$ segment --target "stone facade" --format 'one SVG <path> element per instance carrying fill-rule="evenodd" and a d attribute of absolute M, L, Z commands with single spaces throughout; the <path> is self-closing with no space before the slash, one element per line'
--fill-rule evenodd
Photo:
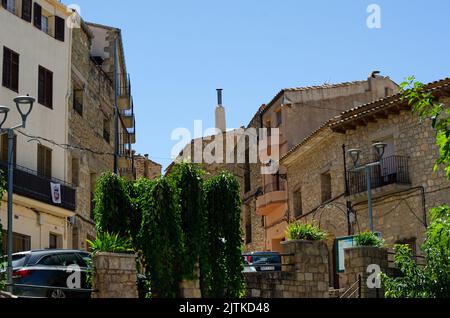
<path fill-rule="evenodd" d="M 86 26 L 82 28 L 73 30 L 72 61 L 72 72 L 73 94 L 79 89 L 81 91 L 78 96 L 72 96 L 69 115 L 69 144 L 77 146 L 81 148 L 94 149 L 101 154 L 75 149 L 70 150 L 68 170 L 73 183 L 77 185 L 77 215 L 73 223 L 72 245 L 74 249 L 87 249 L 86 239 L 96 237 L 92 213 L 92 207 L 91 203 L 94 183 L 96 178 L 100 176 L 103 171 L 113 171 L 113 160 L 114 146 L 112 138 L 108 141 L 103 135 L 104 128 L 113 131 L 114 106 L 114 87 L 110 78 L 94 62 L 91 57 L 91 50 L 92 40 L 89 28 Z M 78 112 L 74 106 L 75 102 L 82 102 L 82 113 Z M 104 127 L 104 121 L 109 123 L 109 127 Z"/>
<path fill-rule="evenodd" d="M 136 262 L 136 255 L 105 253 L 97 253 L 93 255 L 93 275 L 92 279 L 94 292 L 92 294 L 92 298 L 138 298 Z"/>
<path fill-rule="evenodd" d="M 263 272 L 245 273 L 246 289 L 247 297 L 252 298 L 329 298 L 328 265 L 328 249 L 324 242 L 300 241 L 287 241 L 282 244 L 284 251 L 288 255 L 286 258 L 286 265 L 281 272 Z"/>
<path fill-rule="evenodd" d="M 162 166 L 159 164 L 149 159 L 148 155 L 140 156 L 142 155 L 135 155 L 134 158 L 134 163 L 136 174 L 136 179 L 138 179 L 142 177 L 149 179 L 154 179 L 160 176 L 162 171 Z"/>
<path fill-rule="evenodd" d="M 450 195 L 450 182 L 445 176 L 442 167 L 434 173 L 433 168 L 438 156 L 438 149 L 435 143 L 435 133 L 428 121 L 421 121 L 417 115 L 400 105 L 399 101 L 393 103 L 389 100 L 367 105 L 363 109 L 366 114 L 371 109 L 384 112 L 375 119 L 361 121 L 350 129 L 340 132 L 331 129 L 332 123 L 338 122 L 340 117 L 332 120 L 293 149 L 282 161 L 287 168 L 289 211 L 291 221 L 298 219 L 303 222 L 318 223 L 329 235 L 330 241 L 329 245 L 330 255 L 335 255 L 333 240 L 338 237 L 356 234 L 369 230 L 369 218 L 366 191 L 350 195 L 349 190 L 353 190 L 358 184 L 358 179 L 346 178 L 346 172 L 352 170 L 353 164 L 347 153 L 344 165 L 344 149 L 357 148 L 362 149 L 361 162 L 370 162 L 372 154 L 371 145 L 376 141 L 388 141 L 385 157 L 406 158 L 395 160 L 394 168 L 387 165 L 382 168 L 389 173 L 384 174 L 378 172 L 386 184 L 372 189 L 374 230 L 380 232 L 390 250 L 395 243 L 409 244 L 416 255 L 421 255 L 420 246 L 424 243 L 426 227 L 429 222 L 429 209 L 448 202 Z M 334 262 L 332 262 L 330 277 L 331 286 L 339 287 L 339 276 Z M 331 193 L 324 202 L 323 174 L 330 175 L 328 181 Z M 300 196 L 301 213 L 296 217 L 295 213 Z M 356 118 L 358 111 L 348 114 L 349 118 Z M 397 176 L 397 180 L 387 178 L 388 174 Z M 407 182 L 400 182 L 404 177 Z"/>
<path fill-rule="evenodd" d="M 352 248 L 348 248 L 344 250 L 345 256 L 345 272 L 340 275 L 341 281 L 341 286 L 344 288 L 349 288 L 361 278 L 360 298 L 383 298 L 384 293 L 382 288 L 369 288 L 368 282 L 375 284 L 375 280 L 368 278 L 374 272 L 368 273 L 368 269 L 370 265 L 378 265 L 382 273 L 387 273 L 388 269 L 388 253 L 387 249 L 374 247 L 354 247 Z"/>

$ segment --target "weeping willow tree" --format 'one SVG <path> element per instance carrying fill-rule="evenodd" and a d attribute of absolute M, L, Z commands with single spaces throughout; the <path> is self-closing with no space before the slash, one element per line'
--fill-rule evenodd
<path fill-rule="evenodd" d="M 227 172 L 223 172 L 207 181 L 204 188 L 205 202 L 205 207 L 207 218 L 207 230 L 206 237 L 207 247 L 206 252 L 207 264 L 203 267 L 204 273 L 202 276 L 202 294 L 207 297 L 217 297 L 221 298 L 226 297 L 233 298 L 240 297 L 244 287 L 242 274 L 243 266 L 241 250 L 242 250 L 242 235 L 240 227 L 241 207 L 241 201 L 239 184 L 233 175 Z"/>
<path fill-rule="evenodd" d="M 169 178 L 160 178 L 154 181 L 144 180 L 139 180 L 139 198 L 136 200 L 142 212 L 142 220 L 141 229 L 138 236 L 139 245 L 142 250 L 146 263 L 147 274 L 150 280 L 152 297 L 165 298 L 171 298 L 179 296 L 179 283 L 181 280 L 181 266 L 180 261 L 183 254 L 183 238 L 181 228 L 181 224 L 180 207 L 178 203 L 176 190 L 173 184 Z"/>

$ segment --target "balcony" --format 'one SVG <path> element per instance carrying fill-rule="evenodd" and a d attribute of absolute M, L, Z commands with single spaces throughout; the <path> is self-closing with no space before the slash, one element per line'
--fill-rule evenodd
<path fill-rule="evenodd" d="M 131 92 L 131 86 L 129 77 L 127 76 L 125 81 L 126 82 L 121 85 L 119 85 L 118 92 L 118 108 L 123 111 L 123 110 L 127 110 L 131 108 L 132 103 Z"/>
<path fill-rule="evenodd" d="M 257 214 L 260 215 L 265 216 L 270 214 L 274 211 L 278 209 L 287 203 L 287 194 L 284 182 L 280 182 L 276 182 L 265 185 L 264 190 L 264 194 L 258 197 L 256 203 Z"/>
<path fill-rule="evenodd" d="M 121 114 L 121 122 L 123 127 L 129 129 L 133 128 L 135 123 L 135 119 L 134 115 L 135 114 L 128 110 L 127 111 L 123 111 Z"/>
<path fill-rule="evenodd" d="M 372 194 L 374 198 L 400 191 L 410 188 L 409 165 L 409 158 L 402 156 L 391 156 L 381 160 L 381 164 L 370 168 Z M 365 170 L 360 170 L 358 171 L 350 171 L 347 173 L 348 195 L 350 201 L 359 202 L 367 200 L 367 180 Z"/>
<path fill-rule="evenodd" d="M 75 211 L 76 205 L 76 189 L 63 181 L 53 178 L 49 178 L 38 175 L 38 172 L 16 165 L 14 168 L 13 192 L 18 195 L 39 201 L 50 205 L 59 207 L 71 211 Z M 61 184 L 61 192 L 62 204 L 53 204 L 50 184 L 52 182 Z M 3 162 L 0 162 L 0 168 L 3 172 L 5 177 L 7 176 L 7 164 Z"/>

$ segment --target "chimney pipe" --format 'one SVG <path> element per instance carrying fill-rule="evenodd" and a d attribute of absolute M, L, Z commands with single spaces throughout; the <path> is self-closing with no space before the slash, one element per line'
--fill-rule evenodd
<path fill-rule="evenodd" d="M 217 93 L 218 103 L 219 106 L 222 106 L 222 93 L 223 89 L 217 89 Z"/>

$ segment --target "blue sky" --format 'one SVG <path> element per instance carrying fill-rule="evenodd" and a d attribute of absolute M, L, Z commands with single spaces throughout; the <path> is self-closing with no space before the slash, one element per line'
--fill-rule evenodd
<path fill-rule="evenodd" d="M 260 105 L 268 102 L 282 88 L 365 79 L 372 70 L 377 70 L 399 83 L 408 75 L 414 75 L 424 83 L 450 76 L 450 18 L 450 0 L 372 0 L 312 1 L 290 0 L 177 0 L 152 1 L 144 0 L 79 0 L 72 2 L 64 0 L 65 4 L 75 3 L 80 6 L 83 18 L 87 21 L 119 27 L 123 33 L 128 70 L 131 74 L 137 121 L 137 140 L 136 149 L 140 154 L 148 153 L 152 159 L 166 166 L 170 163 L 171 148 L 177 143 L 170 139 L 172 130 L 180 126 L 193 130 L 193 120 L 203 120 L 205 128 L 214 126 L 215 88 L 224 88 L 224 103 L 227 113 L 227 123 L 230 128 L 246 125 Z M 369 14 L 365 10 L 373 2 L 381 7 L 381 29 L 369 29 L 365 23 Z"/>

